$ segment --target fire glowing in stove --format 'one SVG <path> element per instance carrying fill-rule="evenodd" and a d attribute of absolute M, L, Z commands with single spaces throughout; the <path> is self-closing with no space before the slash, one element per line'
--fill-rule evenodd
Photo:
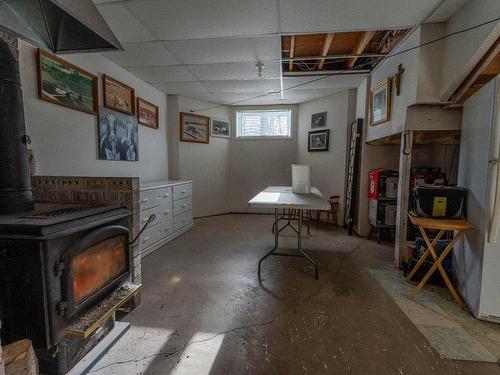
<path fill-rule="evenodd" d="M 125 236 L 121 235 L 103 241 L 87 249 L 74 258 L 72 262 L 73 276 L 73 284 L 75 301 L 77 304 L 91 295 L 123 273 L 127 271 Z"/>

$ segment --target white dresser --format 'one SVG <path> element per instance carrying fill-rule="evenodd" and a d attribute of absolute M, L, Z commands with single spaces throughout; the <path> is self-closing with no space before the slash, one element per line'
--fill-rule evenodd
<path fill-rule="evenodd" d="M 140 242 L 140 248 L 142 256 L 146 256 L 174 238 L 191 228 L 193 224 L 192 209 L 192 181 L 160 181 L 141 184 L 140 191 L 140 224 L 141 228 L 152 214 L 156 214 L 156 220 L 143 232 Z"/>

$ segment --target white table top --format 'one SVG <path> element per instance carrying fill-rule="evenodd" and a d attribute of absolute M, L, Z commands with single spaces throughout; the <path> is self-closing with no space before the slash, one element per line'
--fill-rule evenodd
<path fill-rule="evenodd" d="M 310 194 L 298 194 L 292 193 L 292 186 L 270 186 L 258 194 L 249 201 L 249 205 L 253 207 L 268 208 L 300 209 L 311 210 L 328 210 L 331 208 L 329 203 L 317 188 L 313 187 Z"/>

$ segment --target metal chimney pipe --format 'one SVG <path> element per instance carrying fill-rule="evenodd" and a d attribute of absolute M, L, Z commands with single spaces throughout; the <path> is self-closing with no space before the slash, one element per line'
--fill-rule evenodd
<path fill-rule="evenodd" d="M 22 93 L 17 56 L 6 41 L 0 38 L 0 214 L 13 214 L 32 210 L 34 206 L 31 188 L 31 180 L 27 153 L 26 136 Z"/>

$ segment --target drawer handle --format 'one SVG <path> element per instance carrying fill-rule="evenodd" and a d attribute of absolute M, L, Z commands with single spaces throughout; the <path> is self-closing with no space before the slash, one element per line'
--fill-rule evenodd
<path fill-rule="evenodd" d="M 146 242 L 150 240 L 150 237 L 145 237 L 144 240 L 144 242 Z"/>
<path fill-rule="evenodd" d="M 171 212 L 167 210 L 167 211 L 164 212 L 165 215 L 169 214 Z"/>
<path fill-rule="evenodd" d="M 181 207 L 183 207 L 183 208 L 187 206 L 187 204 L 182 204 Z"/>
<path fill-rule="evenodd" d="M 142 202 L 147 202 L 150 200 L 147 198 L 145 198 L 140 201 Z"/>
<path fill-rule="evenodd" d="M 168 196 L 169 198 L 169 194 L 164 194 L 163 197 L 167 198 Z"/>
<path fill-rule="evenodd" d="M 181 192 L 182 194 L 186 193 L 186 190 L 182 190 Z"/>
<path fill-rule="evenodd" d="M 149 218 L 147 217 L 143 219 L 143 222 L 147 222 Z"/>

